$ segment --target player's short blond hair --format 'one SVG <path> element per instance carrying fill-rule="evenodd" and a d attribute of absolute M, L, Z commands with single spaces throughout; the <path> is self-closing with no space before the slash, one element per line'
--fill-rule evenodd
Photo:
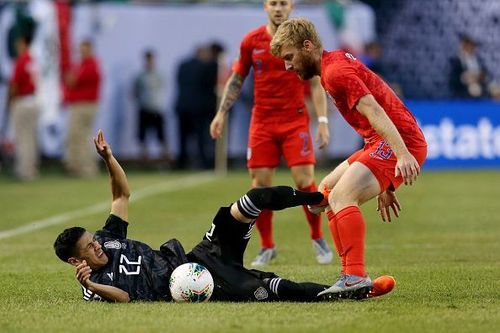
<path fill-rule="evenodd" d="M 284 45 L 298 48 L 302 48 L 305 40 L 311 41 L 313 45 L 318 48 L 322 47 L 321 41 L 314 25 L 308 20 L 299 16 L 298 18 L 292 18 L 282 23 L 281 23 L 271 41 L 271 53 L 276 56 L 280 56 L 281 49 Z"/>

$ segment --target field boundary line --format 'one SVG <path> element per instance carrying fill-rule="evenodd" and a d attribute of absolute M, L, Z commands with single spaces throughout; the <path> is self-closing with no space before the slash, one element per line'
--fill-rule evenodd
<path fill-rule="evenodd" d="M 28 233 L 55 225 L 61 224 L 71 220 L 88 216 L 105 211 L 110 209 L 110 199 L 104 202 L 98 203 L 90 206 L 59 214 L 43 219 L 33 221 L 16 228 L 0 231 L 0 239 L 5 239 Z M 145 187 L 135 191 L 131 191 L 130 203 L 162 193 L 172 192 L 189 188 L 212 181 L 218 177 L 210 172 L 205 172 L 171 180 Z"/>

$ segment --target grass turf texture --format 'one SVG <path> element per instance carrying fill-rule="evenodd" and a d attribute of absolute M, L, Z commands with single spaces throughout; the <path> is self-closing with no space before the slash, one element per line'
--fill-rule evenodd
<path fill-rule="evenodd" d="M 314 304 L 272 303 L 268 304 L 240 303 L 177 304 L 173 303 L 114 304 L 88 303 L 83 301 L 73 268 L 60 262 L 53 253 L 52 244 L 59 231 L 68 226 L 82 225 L 93 231 L 103 225 L 108 211 L 0 241 L 0 332 L 78 332 L 82 331 L 133 332 L 355 332 L 500 332 L 500 219 L 498 207 L 500 172 L 427 172 L 422 175 L 415 187 L 401 187 L 398 193 L 403 206 L 402 216 L 391 224 L 380 223 L 373 201 L 363 207 L 367 222 L 367 258 L 368 270 L 372 277 L 388 273 L 397 279 L 396 289 L 389 295 L 361 302 L 347 301 Z M 131 203 L 129 237 L 144 241 L 156 248 L 164 241 L 173 237 L 178 238 L 188 250 L 199 241 L 219 206 L 230 203 L 246 191 L 250 182 L 245 172 L 237 172 L 202 185 L 150 197 Z M 33 221 L 110 200 L 108 181 L 105 175 L 95 180 L 75 180 L 51 175 L 33 183 L 23 184 L 0 177 L 0 230 L 7 230 Z M 291 279 L 305 281 L 333 282 L 339 270 L 338 260 L 327 266 L 319 266 L 315 262 L 304 215 L 299 207 L 276 213 L 274 229 L 279 255 L 266 269 Z M 180 173 L 129 173 L 131 191 L 189 175 Z M 259 249 L 258 238 L 255 231 L 245 258 L 248 264 Z M 275 184 L 292 184 L 288 172 L 278 172 Z M 323 218 L 325 236 L 332 245 L 325 217 Z M 326 172 L 319 171 L 318 180 Z"/>

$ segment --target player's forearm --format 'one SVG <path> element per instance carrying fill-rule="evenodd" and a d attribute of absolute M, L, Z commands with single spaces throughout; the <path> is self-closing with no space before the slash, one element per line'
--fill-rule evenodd
<path fill-rule="evenodd" d="M 405 154 L 410 154 L 400 134 L 392 121 L 380 105 L 376 102 L 372 95 L 361 98 L 357 106 L 358 111 L 362 113 L 368 120 L 373 128 L 389 145 L 397 157 L 401 156 Z"/>
<path fill-rule="evenodd" d="M 319 117 L 327 117 L 327 107 L 326 94 L 319 81 L 319 77 L 316 77 L 311 80 L 311 95 L 313 103 L 315 108 L 315 112 L 319 120 L 320 119 L 325 119 Z"/>
<path fill-rule="evenodd" d="M 123 169 L 113 155 L 109 156 L 111 157 L 105 159 L 105 161 L 110 177 L 112 195 L 114 200 L 121 198 L 130 198 L 130 192 L 127 178 L 125 173 Z"/>
<path fill-rule="evenodd" d="M 219 107 L 218 112 L 225 115 L 233 105 L 238 98 L 241 92 L 242 86 L 244 81 L 244 77 L 234 72 L 233 72 L 225 86 L 223 94 L 221 98 L 221 102 Z"/>
<path fill-rule="evenodd" d="M 130 302 L 130 298 L 128 293 L 118 288 L 112 286 L 95 283 L 93 283 L 87 288 L 92 292 L 96 294 L 109 301 L 115 302 L 126 303 Z"/>

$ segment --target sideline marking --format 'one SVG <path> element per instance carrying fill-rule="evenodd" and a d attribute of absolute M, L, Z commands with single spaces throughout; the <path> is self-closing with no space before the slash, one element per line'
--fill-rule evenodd
<path fill-rule="evenodd" d="M 27 224 L 10 230 L 0 231 L 0 239 L 4 239 L 31 232 L 55 225 L 61 224 L 70 220 L 88 216 L 110 209 L 110 201 L 95 204 L 87 207 L 56 215 L 43 219 L 30 222 Z M 182 189 L 184 189 L 212 181 L 218 177 L 212 173 L 201 173 L 187 177 L 180 178 L 149 186 L 143 188 L 131 193 L 130 203 L 158 194 L 172 192 Z"/>

